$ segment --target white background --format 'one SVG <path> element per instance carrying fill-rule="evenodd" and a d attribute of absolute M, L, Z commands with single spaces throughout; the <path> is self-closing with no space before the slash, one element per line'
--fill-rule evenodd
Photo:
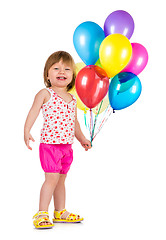
<path fill-rule="evenodd" d="M 126 239 L 131 240 L 166 239 L 166 195 L 165 188 L 166 182 L 165 125 L 166 121 L 165 108 L 165 92 L 166 84 L 165 73 L 166 55 L 165 22 L 166 22 L 164 1 L 160 0 L 156 1 L 141 0 L 137 1 L 127 0 L 110 1 L 106 0 L 98 1 L 89 0 L 79 1 L 58 1 L 54 0 L 40 1 L 5 0 L 0 5 L 0 69 L 1 75 L 0 106 L 0 147 L 1 151 L 0 198 L 0 226 L 3 239 L 8 239 L 11 234 L 14 238 L 19 237 L 28 239 L 35 237 L 42 239 L 50 238 L 79 239 L 105 237 L 114 240 Z M 107 16 L 115 10 L 124 10 L 130 13 L 135 22 L 135 31 L 130 41 L 140 43 L 145 46 L 149 54 L 149 61 L 147 67 L 139 76 L 143 88 L 141 96 L 135 104 L 128 108 L 120 111 L 111 116 L 97 137 L 91 150 L 87 153 L 75 139 L 74 147 L 74 162 L 68 175 L 66 183 L 67 193 L 67 201 L 66 206 L 68 210 L 83 216 L 86 220 L 81 224 L 57 224 L 54 229 L 45 231 L 35 230 L 32 224 L 32 216 L 37 212 L 40 188 L 44 180 L 44 175 L 40 165 L 38 154 L 39 137 L 42 124 L 42 114 L 38 118 L 31 132 L 36 141 L 33 145 L 33 151 L 29 151 L 26 147 L 23 140 L 23 129 L 25 120 L 36 93 L 41 89 L 45 87 L 43 81 L 43 70 L 45 62 L 48 56 L 55 51 L 62 50 L 68 51 L 74 58 L 76 63 L 81 61 L 76 52 L 73 45 L 73 34 L 76 27 L 84 21 L 94 21 L 102 27 Z M 88 138 L 88 133 L 85 129 L 82 111 L 78 111 L 78 117 L 84 133 Z M 53 202 L 51 202 L 49 211 L 52 219 Z"/>

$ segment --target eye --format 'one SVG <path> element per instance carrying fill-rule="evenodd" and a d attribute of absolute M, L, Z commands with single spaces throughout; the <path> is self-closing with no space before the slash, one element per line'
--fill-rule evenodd
<path fill-rule="evenodd" d="M 70 68 L 66 68 L 65 70 L 70 71 L 71 69 Z"/>
<path fill-rule="evenodd" d="M 53 69 L 57 70 L 60 68 L 56 67 Z"/>

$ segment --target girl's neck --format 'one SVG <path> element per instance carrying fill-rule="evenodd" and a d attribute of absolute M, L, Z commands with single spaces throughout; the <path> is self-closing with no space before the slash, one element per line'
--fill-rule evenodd
<path fill-rule="evenodd" d="M 67 93 L 66 87 L 64 88 L 60 88 L 55 86 L 51 86 L 52 91 L 53 90 L 58 94 L 62 94 Z"/>

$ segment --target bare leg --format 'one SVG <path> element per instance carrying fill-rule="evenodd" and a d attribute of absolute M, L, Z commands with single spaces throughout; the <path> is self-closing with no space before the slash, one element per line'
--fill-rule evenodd
<path fill-rule="evenodd" d="M 65 174 L 60 174 L 59 180 L 57 184 L 53 194 L 54 202 L 54 206 L 56 211 L 60 211 L 64 209 L 65 209 L 65 201 L 66 197 L 65 190 L 65 180 L 67 175 Z M 61 217 L 62 219 L 66 219 L 69 214 L 69 213 L 67 210 L 66 213 L 65 211 Z M 78 214 L 77 216 L 78 220 L 80 217 Z"/>
<path fill-rule="evenodd" d="M 59 173 L 45 173 L 45 181 L 42 186 L 40 193 L 40 194 L 39 211 L 48 211 L 48 208 L 53 194 L 59 180 Z M 42 225 L 46 224 L 48 223 L 44 223 Z"/>
<path fill-rule="evenodd" d="M 57 184 L 53 194 L 54 202 L 54 204 L 55 210 L 59 211 L 65 208 L 65 201 L 66 197 L 65 190 L 65 180 L 67 175 L 65 174 L 60 174 L 58 183 Z"/>

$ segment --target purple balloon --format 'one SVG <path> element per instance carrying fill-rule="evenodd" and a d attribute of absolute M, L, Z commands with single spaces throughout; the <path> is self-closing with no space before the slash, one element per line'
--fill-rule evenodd
<path fill-rule="evenodd" d="M 130 39 L 133 33 L 134 29 L 134 21 L 132 17 L 128 12 L 122 10 L 118 10 L 113 12 L 106 18 L 104 25 L 104 30 L 106 38 L 108 35 L 117 33 L 121 34 L 125 36 L 129 39 Z"/>

